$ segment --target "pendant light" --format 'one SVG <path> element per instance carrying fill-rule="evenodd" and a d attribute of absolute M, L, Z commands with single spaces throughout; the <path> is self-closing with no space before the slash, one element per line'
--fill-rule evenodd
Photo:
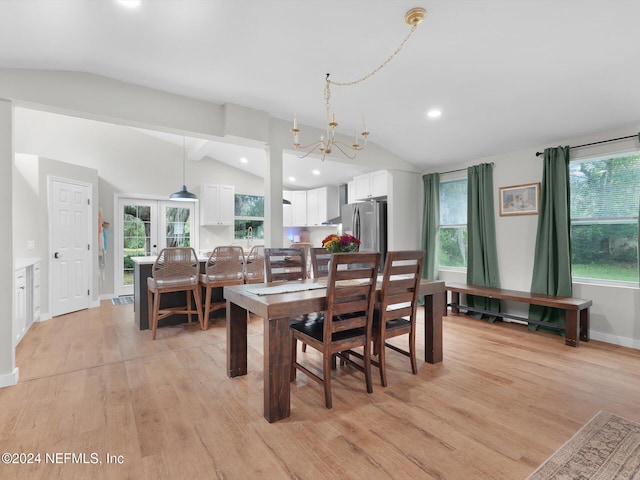
<path fill-rule="evenodd" d="M 188 191 L 186 187 L 186 141 L 183 135 L 183 182 L 182 189 L 179 191 L 171 194 L 169 197 L 170 200 L 181 201 L 196 201 L 198 200 L 196 195 Z"/>

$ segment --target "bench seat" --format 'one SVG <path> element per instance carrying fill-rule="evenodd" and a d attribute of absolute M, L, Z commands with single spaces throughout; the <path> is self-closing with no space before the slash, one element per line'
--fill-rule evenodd
<path fill-rule="evenodd" d="M 476 309 L 460 304 L 460 293 L 530 304 L 561 309 L 566 311 L 565 341 L 567 345 L 577 347 L 580 340 L 589 341 L 589 309 L 592 305 L 592 301 L 573 297 L 564 297 L 490 287 L 451 282 L 445 285 L 446 290 L 451 292 L 451 310 L 452 314 L 458 314 L 460 309 L 520 320 L 530 323 L 553 327 L 543 322 L 539 322 L 526 318 L 504 313 L 487 311 Z"/>

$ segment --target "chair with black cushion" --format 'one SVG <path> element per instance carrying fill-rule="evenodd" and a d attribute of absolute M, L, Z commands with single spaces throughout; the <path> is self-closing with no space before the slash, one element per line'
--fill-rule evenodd
<path fill-rule="evenodd" d="M 204 319 L 204 329 L 207 330 L 209 326 L 209 317 L 211 312 L 226 307 L 226 300 L 211 302 L 212 293 L 212 289 L 232 285 L 244 284 L 244 253 L 242 247 L 236 246 L 218 246 L 212 251 L 205 266 L 205 273 L 200 274 L 200 285 L 205 288 Z"/>
<path fill-rule="evenodd" d="M 370 360 L 372 343 L 371 333 L 377 276 L 380 260 L 380 253 L 338 253 L 333 255 L 328 275 L 327 296 L 327 311 L 298 317 L 291 323 L 292 341 L 291 381 L 295 380 L 297 369 L 324 386 L 325 403 L 327 408 L 332 408 L 331 379 L 331 371 L 335 366 L 335 356 L 341 356 L 341 352 L 360 347 L 364 349 L 364 362 L 361 366 L 346 358 L 347 362 L 360 370 L 365 374 L 366 387 L 368 394 L 373 392 Z M 322 353 L 323 363 L 321 375 L 311 370 L 311 365 L 305 366 L 297 361 L 297 343 L 298 339 Z"/>
<path fill-rule="evenodd" d="M 265 261 L 264 251 L 265 249 L 263 245 L 257 245 L 252 247 L 245 260 L 244 277 L 244 283 L 248 284 L 257 283 L 263 283 L 265 280 Z"/>
<path fill-rule="evenodd" d="M 194 249 L 187 247 L 174 247 L 161 250 L 152 268 L 152 277 L 147 278 L 149 322 L 152 332 L 152 339 L 155 340 L 159 321 L 169 316 L 179 314 L 187 314 L 190 323 L 193 314 L 197 314 L 201 329 L 204 329 L 199 282 L 199 262 Z M 160 309 L 161 294 L 184 291 L 186 295 L 186 306 L 175 307 Z M 192 305 L 192 295 L 195 302 L 195 310 Z"/>
<path fill-rule="evenodd" d="M 328 252 L 325 248 L 321 247 L 311 248 L 310 250 L 313 273 L 314 278 L 320 278 L 328 276 L 329 263 L 331 259 L 332 253 Z"/>
<path fill-rule="evenodd" d="M 265 248 L 265 270 L 266 282 L 286 281 L 301 280 L 306 279 L 307 270 L 306 269 L 306 259 L 303 249 L 293 248 Z"/>
<path fill-rule="evenodd" d="M 385 357 L 386 347 L 410 357 L 412 374 L 418 374 L 415 346 L 416 322 L 420 282 L 422 274 L 425 254 L 421 249 L 417 251 L 396 251 L 388 252 L 386 257 L 380 293 L 380 300 L 375 309 L 372 330 L 374 348 L 373 352 L 377 359 L 372 359 L 371 363 L 379 367 L 382 386 L 387 387 L 387 382 Z M 408 334 L 408 351 L 386 342 L 388 338 Z"/>

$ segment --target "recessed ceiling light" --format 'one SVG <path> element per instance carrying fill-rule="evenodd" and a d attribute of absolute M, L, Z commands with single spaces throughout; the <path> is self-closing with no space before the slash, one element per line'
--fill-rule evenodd
<path fill-rule="evenodd" d="M 245 164 L 248 163 L 248 159 L 246 157 L 242 157 L 241 159 L 240 157 L 240 162 Z"/>
<path fill-rule="evenodd" d="M 320 175 L 320 171 L 316 169 L 312 171 L 312 174 L 318 176 L 316 175 Z"/>
<path fill-rule="evenodd" d="M 295 181 L 295 177 L 290 176 L 288 179 L 288 180 L 293 182 Z"/>
<path fill-rule="evenodd" d="M 433 109 L 427 112 L 427 117 L 433 119 L 438 118 L 441 116 L 442 112 L 438 109 Z"/>
<path fill-rule="evenodd" d="M 140 6 L 141 4 L 141 0 L 117 0 L 119 4 L 120 4 L 125 7 L 130 8 L 135 8 Z"/>

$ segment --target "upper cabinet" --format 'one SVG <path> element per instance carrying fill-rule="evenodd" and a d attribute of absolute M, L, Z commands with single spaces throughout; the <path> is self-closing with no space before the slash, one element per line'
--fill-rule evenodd
<path fill-rule="evenodd" d="M 307 225 L 312 226 L 319 226 L 331 219 L 340 215 L 339 206 L 338 186 L 332 186 L 314 189 L 307 191 Z"/>
<path fill-rule="evenodd" d="M 292 199 L 291 197 L 292 205 L 292 226 L 307 226 L 307 191 L 291 191 Z"/>
<path fill-rule="evenodd" d="M 389 175 L 386 169 L 365 174 L 354 177 L 353 182 L 353 198 L 351 198 L 351 189 L 349 189 L 349 203 L 353 200 L 358 201 L 387 196 L 388 192 L 388 187 L 387 187 Z"/>
<path fill-rule="evenodd" d="M 219 225 L 221 226 L 234 224 L 234 213 L 235 187 L 231 185 L 207 184 L 201 186 L 200 191 L 200 225 Z"/>
<path fill-rule="evenodd" d="M 320 226 L 326 221 L 339 215 L 339 205 L 338 190 L 337 186 L 330 186 L 304 191 L 283 191 L 283 198 L 291 201 L 291 205 L 283 205 L 283 226 Z"/>

